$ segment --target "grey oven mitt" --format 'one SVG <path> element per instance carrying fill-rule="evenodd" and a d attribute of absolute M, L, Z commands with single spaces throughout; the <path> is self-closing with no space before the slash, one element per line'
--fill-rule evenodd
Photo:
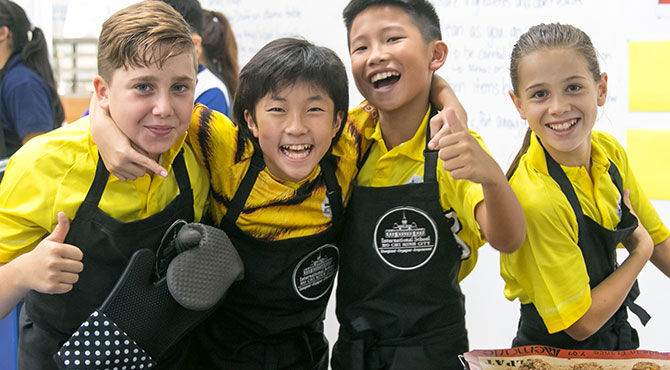
<path fill-rule="evenodd" d="M 134 253 L 121 277 L 105 301 L 78 329 L 53 357 L 61 369 L 95 369 L 132 368 L 153 368 L 170 347 L 176 343 L 214 310 L 231 284 L 243 277 L 243 266 L 240 258 L 226 234 L 219 229 L 202 224 L 181 222 L 183 227 L 177 232 L 170 230 L 175 236 L 159 249 L 159 261 L 167 261 L 164 251 L 170 251 L 174 255 L 169 262 L 165 276 L 156 272 L 165 270 L 157 260 L 153 252 L 148 249 L 141 249 Z"/>

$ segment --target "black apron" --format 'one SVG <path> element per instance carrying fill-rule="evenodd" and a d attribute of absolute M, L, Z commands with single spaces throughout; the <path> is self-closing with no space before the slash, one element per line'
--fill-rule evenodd
<path fill-rule="evenodd" d="M 56 369 L 56 364 L 52 357 L 63 344 L 89 315 L 101 305 L 112 289 L 124 270 L 132 254 L 143 247 L 156 251 L 165 232 L 175 220 L 182 219 L 192 223 L 194 214 L 192 190 L 182 151 L 176 157 L 173 163 L 174 172 L 179 188 L 179 193 L 165 209 L 145 219 L 124 223 L 113 218 L 98 208 L 99 201 L 106 186 L 109 174 L 100 158 L 98 161 L 94 180 L 84 200 L 71 223 L 65 242 L 79 247 L 83 253 L 83 270 L 79 275 L 79 280 L 70 292 L 63 294 L 46 294 L 30 291 L 24 299 L 25 304 L 21 316 L 18 361 L 19 369 L 29 370 L 44 369 Z M 170 354 L 176 356 L 176 350 Z"/>
<path fill-rule="evenodd" d="M 325 311 L 339 263 L 339 251 L 335 243 L 339 237 L 343 212 L 341 191 L 335 176 L 334 158 L 328 154 L 320 162 L 322 176 L 327 188 L 327 195 L 332 212 L 332 227 L 316 235 L 271 242 L 257 239 L 240 230 L 235 223 L 253 187 L 258 175 L 265 167 L 261 152 L 257 151 L 252 157 L 251 164 L 230 205 L 220 225 L 236 247 L 245 265 L 245 277 L 231 286 L 220 308 L 198 328 L 190 350 L 189 369 L 328 369 L 328 344 L 323 332 L 323 322 Z"/>
<path fill-rule="evenodd" d="M 512 345 L 519 346 L 535 344 L 546 345 L 567 349 L 608 350 L 627 350 L 639 348 L 638 332 L 627 322 L 627 307 L 640 318 L 642 323 L 646 324 L 650 317 L 641 307 L 633 302 L 639 294 L 638 284 L 636 280 L 623 304 L 609 320 L 594 335 L 583 341 L 576 341 L 563 331 L 550 335 L 533 303 L 522 305 L 518 331 Z M 578 225 L 578 245 L 584 258 L 590 282 L 590 288 L 593 289 L 617 268 L 616 251 L 617 245 L 630 236 L 637 226 L 639 222 L 620 198 L 621 220 L 613 230 L 607 229 L 583 214 L 579 201 L 572 185 L 561 167 L 545 150 L 545 156 L 549 174 L 559 185 L 574 211 Z M 616 166 L 610 161 L 608 172 L 611 179 L 621 194 L 623 194 L 622 179 Z"/>
<path fill-rule="evenodd" d="M 439 185 L 436 178 L 437 152 L 424 150 L 424 183 L 384 187 L 354 186 L 345 217 L 346 223 L 342 244 L 342 261 L 337 287 L 336 311 L 340 326 L 339 338 L 333 349 L 333 369 L 451 369 L 463 368 L 456 356 L 468 351 L 464 301 L 458 282 L 458 274 L 461 262 L 461 250 L 451 230 L 452 220 L 446 218 L 439 202 Z M 429 130 L 426 131 L 426 144 L 429 139 Z"/>

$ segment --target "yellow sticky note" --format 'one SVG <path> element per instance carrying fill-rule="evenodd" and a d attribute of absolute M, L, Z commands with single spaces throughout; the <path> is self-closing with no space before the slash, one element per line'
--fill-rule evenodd
<path fill-rule="evenodd" d="M 629 106 L 631 111 L 670 111 L 670 72 L 670 41 L 646 41 L 644 42 L 629 42 Z"/>
<path fill-rule="evenodd" d="M 670 200 L 670 156 L 670 130 L 655 130 L 631 129 L 627 131 L 627 151 L 631 167 L 637 179 L 648 198 L 653 199 L 666 200 Z"/>

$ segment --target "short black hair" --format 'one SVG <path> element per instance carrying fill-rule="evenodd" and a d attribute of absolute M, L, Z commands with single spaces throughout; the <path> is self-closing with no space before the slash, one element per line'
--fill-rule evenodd
<path fill-rule="evenodd" d="M 343 116 L 340 126 L 340 132 L 346 123 L 349 100 L 348 79 L 344 65 L 335 52 L 328 48 L 315 45 L 305 39 L 289 38 L 281 38 L 270 42 L 260 49 L 240 71 L 238 89 L 235 95 L 233 106 L 233 118 L 238 127 L 238 150 L 235 158 L 239 159 L 244 152 L 245 144 L 248 138 L 258 150 L 258 144 L 247 126 L 244 116 L 245 110 L 249 111 L 255 120 L 255 107 L 258 101 L 269 93 L 276 92 L 297 82 L 303 81 L 323 89 L 334 102 L 335 119 L 338 112 L 343 112 Z"/>
<path fill-rule="evenodd" d="M 437 40 L 442 40 L 439 17 L 433 5 L 426 0 L 351 0 L 347 5 L 343 11 L 343 18 L 347 31 L 347 37 L 349 40 L 349 35 L 353 21 L 359 14 L 368 8 L 374 6 L 394 6 L 400 8 L 408 14 L 412 20 L 413 24 L 418 28 L 423 38 L 426 43 Z"/>
<path fill-rule="evenodd" d="M 200 4 L 198 0 L 161 0 L 164 2 L 172 6 L 184 19 L 191 28 L 191 31 L 201 36 L 203 27 L 202 18 L 202 9 Z"/>

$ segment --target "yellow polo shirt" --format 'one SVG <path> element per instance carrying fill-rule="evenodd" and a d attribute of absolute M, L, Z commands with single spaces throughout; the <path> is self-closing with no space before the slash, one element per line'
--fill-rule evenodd
<path fill-rule="evenodd" d="M 407 184 L 413 182 L 423 182 L 424 166 L 424 158 L 423 154 L 426 144 L 426 134 L 430 110 L 427 111 L 420 125 L 413 138 L 389 150 L 385 145 L 375 109 L 364 101 L 360 106 L 349 112 L 349 120 L 356 122 L 356 126 L 361 127 L 366 141 L 372 142 L 370 152 L 356 179 L 357 184 L 362 186 L 383 187 Z M 446 214 L 454 211 L 462 228 L 454 234 L 470 248 L 470 255 L 462 261 L 459 277 L 461 280 L 470 273 L 476 264 L 478 248 L 486 242 L 475 218 L 474 211 L 476 205 L 484 199 L 481 185 L 469 181 L 453 179 L 447 171 L 442 167 L 442 161 L 438 159 L 436 174 L 440 190 L 439 199 L 442 209 Z M 479 135 L 470 129 L 470 132 L 485 149 L 483 142 Z"/>
<path fill-rule="evenodd" d="M 73 123 L 30 140 L 11 157 L 0 187 L 0 263 L 6 263 L 19 255 L 30 251 L 47 235 L 52 232 L 57 223 L 57 212 L 62 211 L 72 220 L 85 197 L 93 181 L 98 159 L 98 151 L 90 135 L 90 125 L 88 116 Z M 186 133 L 163 155 L 161 163 L 169 172 L 168 178 L 146 175 L 136 180 L 123 182 L 111 174 L 99 204 L 100 209 L 112 217 L 123 222 L 128 222 L 146 218 L 164 209 L 179 193 L 178 187 L 171 164 L 180 149 L 184 147 L 184 159 L 189 175 L 194 198 L 194 219 L 199 220 L 205 207 L 209 185 L 205 174 L 192 151 L 184 144 Z"/>
<path fill-rule="evenodd" d="M 317 165 L 308 177 L 298 182 L 283 181 L 272 175 L 266 166 L 260 173 L 236 223 L 240 229 L 253 237 L 271 241 L 313 235 L 329 228 L 332 222 L 332 215 L 326 203 L 326 188 L 320 166 Z M 210 177 L 212 198 L 210 208 L 214 221 L 219 224 L 249 167 L 253 151 L 252 145 L 248 141 L 244 152 L 237 160 L 235 156 L 238 144 L 238 127 L 226 116 L 201 105 L 196 105 L 190 126 L 188 140 Z M 361 155 L 362 146 L 360 129 L 347 122 L 332 152 L 337 158 L 336 176 L 344 197 L 348 193 L 357 169 L 356 164 Z"/>
<path fill-rule="evenodd" d="M 561 191 L 559 185 L 549 176 L 543 150 L 536 137 L 533 133 L 527 153 L 522 158 L 510 182 L 524 210 L 527 224 L 527 236 L 522 246 L 514 254 L 501 254 L 501 274 L 505 281 L 505 295 L 510 301 L 519 298 L 522 304 L 533 303 L 551 334 L 566 329 L 583 316 L 591 304 L 589 281 L 585 263 L 578 245 L 578 227 L 576 217 L 567 199 Z M 624 189 L 630 189 L 631 203 L 642 224 L 649 232 L 655 245 L 668 238 L 669 233 L 633 175 L 625 151 L 611 135 L 593 130 L 591 155 L 592 167 L 589 174 L 584 167 L 562 167 L 575 190 L 584 214 L 611 231 L 619 222 L 618 210 L 619 192 L 608 175 L 609 159 L 616 165 L 621 175 Z"/>

